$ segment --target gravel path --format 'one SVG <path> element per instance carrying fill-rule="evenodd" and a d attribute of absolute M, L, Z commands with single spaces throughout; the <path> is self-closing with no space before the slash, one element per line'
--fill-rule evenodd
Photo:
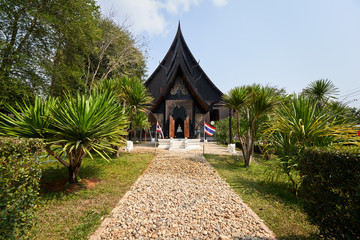
<path fill-rule="evenodd" d="M 205 159 L 199 151 L 183 151 L 175 152 L 164 150 L 159 152 L 146 171 L 120 201 L 118 205 L 112 212 L 111 216 L 104 221 L 100 227 L 89 239 L 223 239 L 275 239 L 275 235 L 269 230 L 257 216 L 216 172 Z M 226 150 L 213 146 L 212 150 L 215 154 Z M 138 147 L 136 151 L 143 151 L 147 148 Z M 208 151 L 210 154 L 210 147 L 206 146 Z"/>

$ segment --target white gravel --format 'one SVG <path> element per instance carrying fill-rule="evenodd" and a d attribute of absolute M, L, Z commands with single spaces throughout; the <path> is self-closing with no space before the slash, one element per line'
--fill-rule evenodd
<path fill-rule="evenodd" d="M 109 217 L 105 220 L 100 227 L 89 239 L 275 239 L 275 236 L 255 214 L 217 173 L 204 158 L 201 151 L 190 152 L 180 151 L 174 152 L 166 150 L 158 151 L 155 158 L 146 171 L 136 182 L 120 201 Z M 213 152 L 209 151 L 211 145 L 207 144 L 207 153 L 218 153 L 227 151 L 213 145 Z M 135 151 L 153 151 L 153 149 L 142 146 L 135 147 Z"/>

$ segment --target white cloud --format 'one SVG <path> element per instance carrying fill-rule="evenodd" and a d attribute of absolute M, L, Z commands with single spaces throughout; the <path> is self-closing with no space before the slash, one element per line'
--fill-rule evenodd
<path fill-rule="evenodd" d="M 150 35 L 155 34 L 161 34 L 166 31 L 167 23 L 164 14 L 178 15 L 191 9 L 191 7 L 199 5 L 202 0 L 96 0 L 102 9 L 102 12 L 106 13 L 113 10 L 115 13 L 116 20 L 121 23 L 126 17 L 131 25 L 131 29 L 137 34 L 145 32 L 149 33 Z M 215 6 L 222 6 L 227 4 L 227 0 L 212 0 Z"/>
<path fill-rule="evenodd" d="M 166 26 L 166 22 L 164 17 L 161 13 L 162 3 L 156 0 L 97 0 L 97 1 L 101 8 L 102 12 L 106 13 L 110 11 L 114 11 L 115 15 L 114 17 L 116 21 L 122 23 L 126 18 L 132 29 L 136 33 L 148 32 L 150 34 L 161 34 L 164 30 Z"/>
<path fill-rule="evenodd" d="M 167 11 L 169 13 L 177 14 L 178 13 L 181 11 L 185 11 L 185 12 L 189 11 L 189 10 L 192 5 L 196 5 L 195 6 L 199 4 L 200 0 L 166 0 L 164 4 Z"/>
<path fill-rule="evenodd" d="M 228 4 L 228 0 L 212 0 L 214 5 L 219 7 L 224 6 Z"/>

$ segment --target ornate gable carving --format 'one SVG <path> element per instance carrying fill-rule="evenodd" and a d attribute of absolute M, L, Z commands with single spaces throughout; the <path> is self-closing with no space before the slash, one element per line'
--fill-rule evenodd
<path fill-rule="evenodd" d="M 188 94 L 188 90 L 187 89 L 184 85 L 180 79 L 179 77 L 176 81 L 175 85 L 173 87 L 170 91 L 171 96 L 172 95 L 176 95 L 178 91 L 179 89 L 183 95 L 187 95 Z"/>

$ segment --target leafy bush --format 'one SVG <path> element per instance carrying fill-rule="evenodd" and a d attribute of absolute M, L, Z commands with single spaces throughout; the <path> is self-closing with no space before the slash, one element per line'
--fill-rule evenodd
<path fill-rule="evenodd" d="M 39 163 L 35 160 L 34 155 L 42 149 L 42 141 L 38 139 L 0 138 L 0 211 L 0 235 L 2 239 L 16 239 L 25 237 L 27 233 L 35 224 L 35 210 L 37 206 L 38 198 L 39 182 L 41 174 Z"/>
<path fill-rule="evenodd" d="M 302 157 L 299 161 L 298 169 L 303 177 L 303 181 L 300 189 L 300 193 L 305 199 L 305 209 L 313 222 L 319 226 L 321 234 L 326 238 L 333 239 L 359 239 L 360 233 L 360 148 L 351 148 L 336 148 L 328 149 L 320 148 L 306 149 Z"/>
<path fill-rule="evenodd" d="M 219 121 L 216 121 L 215 125 L 216 129 L 214 136 L 217 142 L 221 143 L 222 144 L 229 144 L 229 117 L 226 118 Z M 233 117 L 232 122 L 232 132 L 233 138 L 236 134 L 236 121 Z"/>

